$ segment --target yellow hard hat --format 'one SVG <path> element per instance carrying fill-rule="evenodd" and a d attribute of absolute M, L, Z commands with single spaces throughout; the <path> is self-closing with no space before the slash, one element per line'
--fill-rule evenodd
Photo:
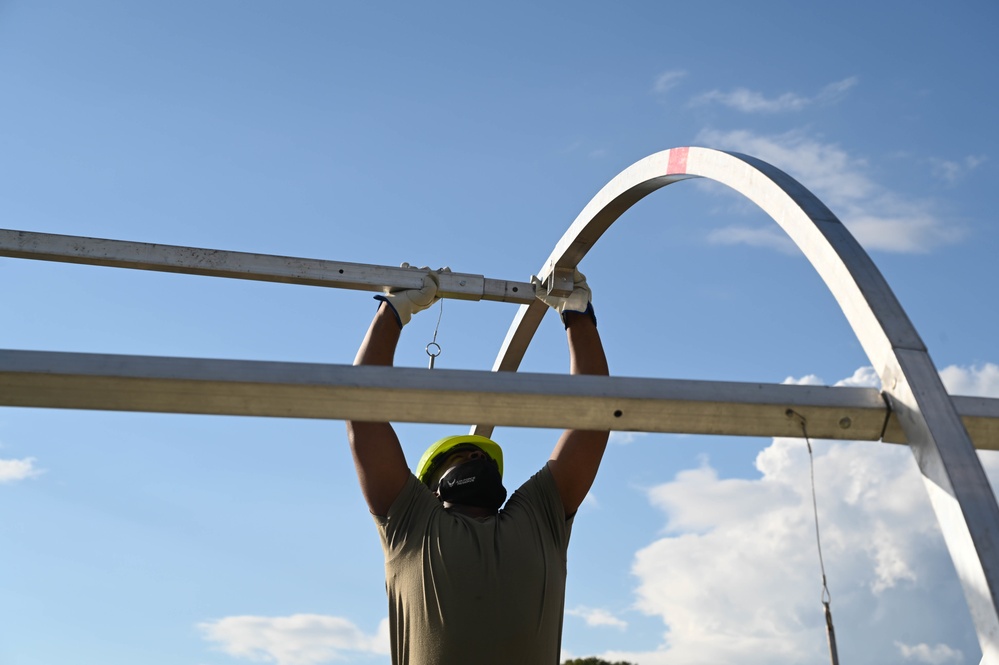
<path fill-rule="evenodd" d="M 497 463 L 501 478 L 503 473 L 503 455 L 501 447 L 495 442 L 488 438 L 477 435 L 467 434 L 465 435 L 456 435 L 445 437 L 434 443 L 423 453 L 416 470 L 416 475 L 421 482 L 426 483 L 425 478 L 433 468 L 435 459 L 441 455 L 458 446 L 465 445 L 473 445 L 479 448 Z"/>

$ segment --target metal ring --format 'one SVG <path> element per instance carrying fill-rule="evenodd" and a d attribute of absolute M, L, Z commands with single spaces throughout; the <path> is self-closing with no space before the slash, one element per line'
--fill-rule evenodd
<path fill-rule="evenodd" d="M 440 345 L 435 342 L 431 342 L 425 347 L 426 352 L 430 357 L 435 358 L 441 354 L 441 349 Z M 431 352 L 431 346 L 436 347 L 436 353 Z"/>

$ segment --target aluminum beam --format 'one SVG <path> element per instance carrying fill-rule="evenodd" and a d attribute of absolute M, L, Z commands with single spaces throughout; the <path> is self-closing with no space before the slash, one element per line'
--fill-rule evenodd
<path fill-rule="evenodd" d="M 404 268 L 219 250 L 0 229 L 0 256 L 133 269 L 380 292 L 421 287 L 424 273 Z M 438 293 L 444 298 L 500 301 L 523 304 L 536 301 L 532 283 L 485 278 L 481 275 L 462 273 L 441 273 Z"/>
<path fill-rule="evenodd" d="M 463 424 L 485 422 L 503 426 L 659 432 L 766 437 L 801 437 L 800 422 L 788 415 L 788 408 L 805 417 L 809 436 L 820 439 L 880 440 L 886 430 L 904 444 L 904 430 L 892 420 L 883 396 L 874 388 L 813 386 L 451 370 L 139 356 L 0 350 L 0 406 L 251 416 Z M 979 448 L 999 450 L 999 399 L 956 398 Z"/>
<path fill-rule="evenodd" d="M 840 306 L 880 378 L 892 408 L 917 461 L 949 551 L 958 572 L 983 653 L 983 662 L 999 663 L 999 506 L 953 400 L 949 397 L 920 337 L 890 288 L 866 252 L 830 210 L 797 181 L 771 165 L 749 156 L 702 148 L 681 147 L 654 154 L 628 167 L 596 194 L 564 234 L 539 272 L 542 280 L 555 271 L 574 268 L 606 230 L 630 207 L 653 191 L 686 178 L 703 177 L 727 185 L 757 204 L 782 227 L 818 272 Z M 544 306 L 536 302 L 523 304 L 508 332 L 493 369 L 516 370 L 545 312 Z M 475 433 L 489 435 L 488 424 L 473 427 Z"/>

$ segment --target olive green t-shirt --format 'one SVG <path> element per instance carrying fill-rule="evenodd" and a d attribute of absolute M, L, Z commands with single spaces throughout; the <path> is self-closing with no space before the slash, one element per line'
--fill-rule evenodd
<path fill-rule="evenodd" d="M 446 511 L 436 497 L 412 475 L 385 517 L 375 516 L 384 550 L 393 664 L 400 665 L 555 665 L 559 663 L 566 574 L 566 555 L 572 519 L 567 519 L 551 473 L 546 465 L 515 492 L 497 516 L 477 519 Z"/>

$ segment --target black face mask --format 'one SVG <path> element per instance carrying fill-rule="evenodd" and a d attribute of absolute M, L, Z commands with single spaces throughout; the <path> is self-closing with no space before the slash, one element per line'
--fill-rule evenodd
<path fill-rule="evenodd" d="M 507 496 L 496 462 L 489 458 L 480 458 L 467 461 L 449 470 L 441 479 L 438 486 L 439 497 L 445 502 L 483 508 L 498 511 Z"/>

